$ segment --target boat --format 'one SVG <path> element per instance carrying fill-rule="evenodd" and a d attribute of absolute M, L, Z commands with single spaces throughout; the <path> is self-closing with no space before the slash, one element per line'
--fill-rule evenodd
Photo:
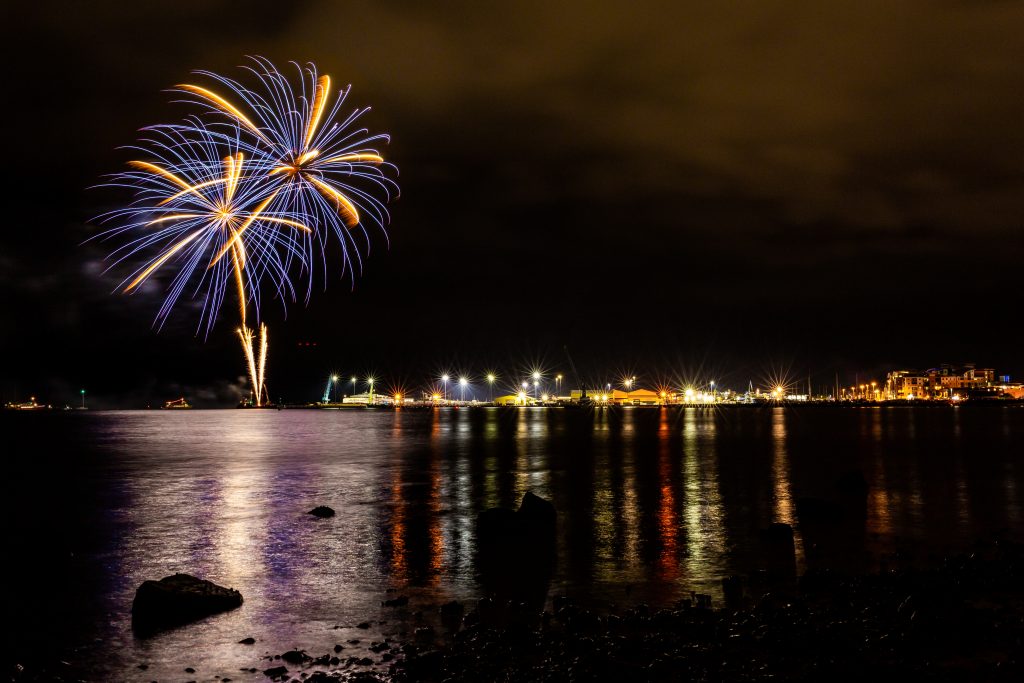
<path fill-rule="evenodd" d="M 163 409 L 175 410 L 190 409 L 193 407 L 185 400 L 184 396 L 177 399 L 166 401 L 163 406 Z"/>
<path fill-rule="evenodd" d="M 40 404 L 36 402 L 35 397 L 31 397 L 30 401 L 19 403 L 10 403 L 6 404 L 6 408 L 16 410 L 47 410 L 51 409 L 51 405 Z"/>

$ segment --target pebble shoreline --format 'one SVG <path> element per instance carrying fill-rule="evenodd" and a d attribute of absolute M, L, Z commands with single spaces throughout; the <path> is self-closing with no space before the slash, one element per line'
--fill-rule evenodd
<path fill-rule="evenodd" d="M 400 594 L 381 603 L 394 611 L 396 634 L 377 641 L 348 640 L 323 655 L 297 650 L 265 656 L 237 674 L 239 680 L 318 683 L 330 681 L 412 682 L 417 681 L 717 681 L 834 681 L 902 678 L 915 681 L 1020 681 L 1024 673 L 1024 545 L 990 541 L 928 569 L 901 570 L 847 578 L 827 571 L 809 572 L 795 582 L 766 585 L 745 579 L 743 592 L 732 590 L 734 604 L 726 608 L 711 606 L 709 597 L 697 595 L 665 606 L 636 605 L 605 610 L 588 609 L 566 596 L 555 596 L 550 611 L 539 612 L 523 604 L 484 597 L 470 609 L 461 604 L 419 605 Z M 7 680 L 82 680 L 81 674 L 18 665 Z M 221 672 L 211 680 L 230 681 L 232 674 Z M 183 673 L 195 669 L 202 663 L 183 663 Z"/>

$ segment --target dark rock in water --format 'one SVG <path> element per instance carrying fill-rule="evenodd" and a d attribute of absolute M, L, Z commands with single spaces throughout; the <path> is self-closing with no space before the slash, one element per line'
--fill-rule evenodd
<path fill-rule="evenodd" d="M 303 651 L 293 650 L 284 653 L 281 655 L 281 659 L 286 662 L 292 664 L 300 664 L 307 660 L 313 659 Z"/>
<path fill-rule="evenodd" d="M 546 545 L 553 545 L 555 541 L 557 518 L 557 512 L 552 504 L 528 491 L 524 496 L 517 514 L 529 533 Z"/>
<path fill-rule="evenodd" d="M 729 576 L 722 579 L 723 596 L 727 607 L 731 609 L 736 609 L 741 605 L 743 596 L 743 585 L 741 576 Z"/>
<path fill-rule="evenodd" d="M 244 601 L 239 591 L 223 587 L 187 574 L 176 574 L 157 581 L 146 581 L 137 589 L 132 606 L 133 629 L 143 632 L 186 623 L 209 615 L 239 607 Z"/>
<path fill-rule="evenodd" d="M 251 637 L 247 637 L 237 642 L 240 644 L 252 645 L 256 642 L 255 638 Z"/>
<path fill-rule="evenodd" d="M 279 666 L 264 670 L 263 673 L 266 677 L 274 678 L 287 675 L 289 670 L 284 666 Z"/>
<path fill-rule="evenodd" d="M 383 603 L 384 606 L 391 607 L 400 607 L 408 605 L 409 601 L 408 597 L 404 596 L 400 596 L 392 599 L 385 600 Z"/>
<path fill-rule="evenodd" d="M 192 667 L 187 667 L 183 670 L 187 673 L 195 673 L 195 669 Z"/>
<path fill-rule="evenodd" d="M 362 622 L 356 625 L 356 627 L 360 629 L 369 629 L 370 625 L 369 622 Z M 353 641 L 348 641 L 351 642 Z M 354 641 L 357 642 L 359 641 Z"/>
<path fill-rule="evenodd" d="M 327 506 L 317 506 L 307 513 L 315 516 L 319 518 L 327 518 L 332 517 L 336 514 L 334 510 Z"/>
<path fill-rule="evenodd" d="M 527 491 L 518 511 L 501 508 L 492 508 L 481 513 L 478 519 L 478 565 L 484 589 L 517 602 L 524 602 L 540 606 L 543 602 L 554 567 L 557 514 L 552 504 Z"/>
<path fill-rule="evenodd" d="M 341 644 L 336 644 L 333 649 L 334 649 L 335 654 L 341 652 L 344 648 Z"/>

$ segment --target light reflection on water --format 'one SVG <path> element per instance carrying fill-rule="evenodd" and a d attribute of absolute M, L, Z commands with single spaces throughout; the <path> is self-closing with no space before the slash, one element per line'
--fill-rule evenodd
<path fill-rule="evenodd" d="M 876 567 L 883 555 L 896 551 L 942 552 L 1001 529 L 1021 537 L 1020 463 L 1024 447 L 1024 411 L 1008 409 L 901 409 L 825 410 L 783 408 L 723 410 L 692 407 L 594 410 L 512 409 L 401 411 L 248 411 L 138 412 L 32 416 L 3 425 L 47 454 L 18 465 L 11 510 L 29 509 L 39 480 L 51 481 L 75 518 L 20 519 L 14 538 L 26 554 L 75 553 L 67 569 L 90 607 L 65 626 L 66 657 L 91 661 L 104 676 L 117 678 L 143 661 L 151 665 L 145 676 L 159 680 L 201 660 L 224 676 L 257 663 L 256 656 L 300 646 L 318 654 L 354 635 L 368 641 L 378 633 L 353 630 L 356 623 L 380 617 L 385 588 L 394 587 L 433 603 L 476 597 L 480 591 L 473 573 L 476 514 L 493 505 L 515 506 L 528 489 L 553 501 L 560 513 L 558 565 L 551 589 L 594 601 L 671 600 L 697 590 L 718 595 L 721 577 L 757 568 L 759 530 L 776 521 L 794 525 L 798 569 L 821 560 L 826 539 L 812 539 L 813 558 L 796 509 L 800 496 L 829 497 L 836 476 L 851 469 L 861 470 L 870 486 L 861 519 L 842 541 L 850 567 Z M 239 609 L 144 641 L 132 637 L 128 612 L 136 585 L 179 570 L 241 589 L 247 602 Z M 29 621 L 48 622 L 62 611 L 17 603 Z M 337 517 L 321 521 L 304 513 L 321 503 L 336 508 Z M 261 641 L 256 649 L 239 648 L 236 641 L 251 634 Z"/>

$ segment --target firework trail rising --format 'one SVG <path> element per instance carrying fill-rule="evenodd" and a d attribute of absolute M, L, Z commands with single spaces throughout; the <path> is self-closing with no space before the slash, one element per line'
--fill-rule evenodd
<path fill-rule="evenodd" d="M 245 354 L 256 405 L 260 405 L 265 394 L 266 327 L 260 324 L 258 353 L 254 350 L 255 331 L 247 326 L 247 313 L 251 305 L 258 320 L 262 293 L 270 293 L 284 305 L 297 299 L 291 273 L 306 278 L 305 298 L 308 303 L 318 262 L 326 277 L 328 239 L 334 236 L 342 248 L 342 271 L 354 278 L 353 256 L 359 264 L 359 248 L 350 232 L 358 228 L 368 241 L 367 222 L 383 231 L 389 219 L 384 203 L 399 191 L 384 170 L 394 170 L 371 145 L 389 141 L 386 135 L 373 135 L 353 125 L 366 110 L 357 110 L 338 122 L 348 88 L 332 98 L 330 78 L 317 75 L 314 65 L 297 68 L 299 84 L 296 88 L 266 60 L 254 57 L 254 74 L 262 92 L 247 89 L 232 79 L 207 72 L 199 72 L 217 82 L 238 105 L 205 86 L 181 85 L 176 90 L 195 98 L 206 118 L 192 115 L 180 124 L 151 126 L 133 149 L 146 158 L 129 162 L 130 170 L 114 175 L 106 185 L 131 188 L 136 194 L 132 204 L 98 217 L 100 224 L 113 224 L 97 238 L 125 240 L 111 255 L 111 268 L 130 260 L 144 260 L 121 284 L 128 293 L 159 274 L 174 269 L 155 323 L 160 328 L 185 292 L 203 300 L 199 326 L 207 336 L 215 323 L 228 288 L 236 287 L 241 325 L 237 330 Z"/>

